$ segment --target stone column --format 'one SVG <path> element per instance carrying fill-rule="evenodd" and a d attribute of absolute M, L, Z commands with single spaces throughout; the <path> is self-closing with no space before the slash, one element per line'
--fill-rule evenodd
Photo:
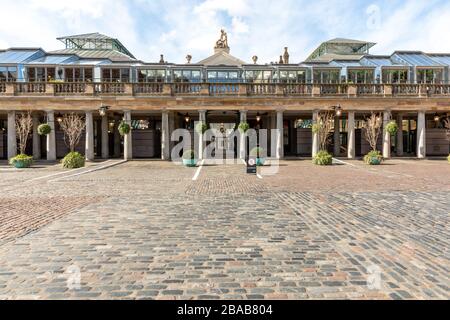
<path fill-rule="evenodd" d="M 161 149 L 162 159 L 165 160 L 170 160 L 170 142 L 169 121 L 169 112 L 164 110 L 162 113 L 162 125 L 161 130 L 162 128 L 161 137 Z"/>
<path fill-rule="evenodd" d="M 121 147 L 120 149 L 121 143 L 121 138 L 120 134 L 118 130 L 119 125 L 121 121 L 121 117 L 119 115 L 115 115 L 114 118 L 114 158 L 120 158 L 121 152 Z"/>
<path fill-rule="evenodd" d="M 386 110 L 383 114 L 383 158 L 390 158 L 391 154 L 391 136 L 389 132 L 386 129 L 387 124 L 390 122 L 391 118 L 391 112 Z"/>
<path fill-rule="evenodd" d="M 101 145 L 102 151 L 101 149 L 102 158 L 104 159 L 108 159 L 109 157 L 109 139 L 108 128 L 109 124 L 108 123 L 108 119 L 107 115 L 104 115 L 101 120 Z"/>
<path fill-rule="evenodd" d="M 240 144 L 239 155 L 240 159 L 245 159 L 246 157 L 246 137 L 245 133 L 241 132 L 240 133 Z M 247 122 L 247 111 L 245 110 L 241 110 L 240 113 L 240 122 Z"/>
<path fill-rule="evenodd" d="M 397 123 L 398 127 L 397 134 L 397 140 L 396 145 L 397 153 L 396 151 L 397 156 L 403 156 L 403 116 L 400 112 L 397 116 Z"/>
<path fill-rule="evenodd" d="M 334 156 L 339 156 L 340 154 L 340 146 L 341 148 L 340 139 L 340 117 L 336 116 L 335 115 L 334 122 Z"/>
<path fill-rule="evenodd" d="M 348 153 L 348 158 L 353 160 L 356 156 L 356 152 L 355 135 L 355 112 L 353 111 L 349 111 L 348 114 L 348 125 L 347 123 L 348 131 L 348 139 L 347 137 L 348 143 L 347 147 Z"/>
<path fill-rule="evenodd" d="M 197 155 L 198 153 L 198 159 L 202 159 L 204 158 L 204 154 L 203 154 L 205 147 L 205 143 L 204 139 L 203 134 L 199 133 L 196 132 L 194 127 L 194 134 L 198 134 L 199 135 L 198 144 L 198 150 Z M 199 110 L 199 122 L 206 123 L 206 110 Z"/>
<path fill-rule="evenodd" d="M 9 159 L 16 156 L 17 154 L 17 144 L 16 127 L 15 123 L 16 113 L 15 111 L 10 111 L 8 112 L 7 131 L 7 151 L 8 159 Z"/>
<path fill-rule="evenodd" d="M 132 149 L 132 128 L 129 133 L 124 136 L 124 159 L 126 160 L 130 160 L 133 158 Z M 124 111 L 124 122 L 130 125 L 131 128 L 131 111 Z"/>
<path fill-rule="evenodd" d="M 40 125 L 39 121 L 39 117 L 37 113 L 33 113 L 32 117 L 33 123 L 33 136 L 32 140 L 33 146 L 33 160 L 37 160 L 41 159 L 41 151 L 40 136 L 38 133 L 38 126 Z"/>
<path fill-rule="evenodd" d="M 85 145 L 85 156 L 87 161 L 93 161 L 95 156 L 94 147 L 94 131 L 93 116 L 92 111 L 87 111 L 86 114 L 86 125 L 85 136 L 86 140 Z"/>
<path fill-rule="evenodd" d="M 314 133 L 313 131 L 312 152 L 312 157 L 315 157 L 316 155 L 319 151 L 319 140 L 318 133 Z M 318 122 L 317 121 L 319 113 L 318 111 L 314 111 L 313 114 L 313 122 L 314 124 Z"/>
<path fill-rule="evenodd" d="M 422 159 L 426 157 L 426 120 L 425 113 L 424 111 L 420 111 L 418 112 L 417 131 L 417 158 Z"/>
<path fill-rule="evenodd" d="M 276 115 L 276 126 L 277 132 L 276 151 L 277 149 L 276 158 L 280 159 L 284 157 L 284 147 L 283 138 L 284 140 L 283 131 L 283 111 L 279 110 L 277 110 Z"/>
<path fill-rule="evenodd" d="M 56 161 L 56 129 L 54 112 L 52 109 L 51 111 L 47 111 L 47 122 L 49 125 L 51 129 L 50 134 L 47 135 L 46 140 L 46 144 L 47 160 L 50 161 Z"/>

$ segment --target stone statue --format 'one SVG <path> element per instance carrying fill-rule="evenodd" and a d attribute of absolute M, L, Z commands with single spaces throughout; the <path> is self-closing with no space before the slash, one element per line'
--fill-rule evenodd
<path fill-rule="evenodd" d="M 288 52 L 288 47 L 286 47 L 285 46 L 284 51 L 285 49 L 283 57 L 284 63 L 285 64 L 289 64 L 289 58 L 290 56 Z"/>
<path fill-rule="evenodd" d="M 224 29 L 221 29 L 221 35 L 220 39 L 216 42 L 216 44 L 215 48 L 229 48 L 228 43 L 227 33 L 226 33 Z"/>

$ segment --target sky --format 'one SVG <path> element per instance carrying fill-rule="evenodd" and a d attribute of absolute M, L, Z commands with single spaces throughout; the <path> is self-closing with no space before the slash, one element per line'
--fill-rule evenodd
<path fill-rule="evenodd" d="M 192 55 L 192 61 L 197 62 L 212 54 L 215 41 L 219 39 L 221 27 L 227 31 L 231 54 L 247 62 L 255 55 L 259 58 L 258 63 L 268 63 L 278 60 L 285 46 L 289 47 L 291 63 L 303 62 L 321 42 L 337 37 L 363 40 L 377 43 L 370 53 L 387 55 L 396 50 L 413 50 L 429 52 L 450 52 L 450 0 L 314 0 L 113 0 L 0 0 L 1 15 L 0 24 L 0 48 L 19 47 L 40 47 L 47 51 L 60 49 L 65 46 L 55 37 L 84 33 L 99 32 L 118 39 L 139 59 L 149 62 L 158 62 L 160 54 L 164 54 L 166 62 L 184 63 L 188 54 Z"/>

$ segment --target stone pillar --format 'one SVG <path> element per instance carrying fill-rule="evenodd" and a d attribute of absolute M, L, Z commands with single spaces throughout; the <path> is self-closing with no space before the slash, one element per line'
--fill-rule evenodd
<path fill-rule="evenodd" d="M 120 158 L 121 154 L 121 136 L 118 129 L 119 125 L 121 121 L 121 117 L 119 115 L 115 115 L 114 118 L 114 158 Z"/>
<path fill-rule="evenodd" d="M 40 136 L 38 133 L 38 126 L 40 125 L 39 121 L 39 117 L 37 113 L 33 113 L 32 117 L 33 123 L 33 136 L 32 140 L 33 146 L 33 160 L 37 160 L 41 159 L 41 151 Z"/>
<path fill-rule="evenodd" d="M 17 154 L 17 144 L 16 127 L 15 123 L 16 113 L 15 111 L 10 111 L 8 112 L 7 131 L 7 153 L 8 159 L 9 159 L 16 156 Z"/>
<path fill-rule="evenodd" d="M 203 154 L 205 147 L 205 143 L 204 138 L 202 133 L 197 133 L 194 127 L 194 134 L 198 134 L 199 135 L 198 144 L 198 152 L 197 150 L 198 159 L 202 159 L 204 158 L 204 154 Z M 206 110 L 199 110 L 199 122 L 206 123 Z"/>
<path fill-rule="evenodd" d="M 126 160 L 130 160 L 133 158 L 132 149 L 132 130 L 130 130 L 130 132 L 124 136 L 124 159 Z M 130 125 L 131 128 L 131 111 L 124 111 L 124 122 Z"/>
<path fill-rule="evenodd" d="M 423 111 L 419 111 L 418 115 L 417 128 L 417 158 L 422 159 L 426 157 L 426 121 L 425 112 Z"/>
<path fill-rule="evenodd" d="M 101 120 L 101 145 L 102 151 L 101 149 L 102 158 L 104 159 L 108 159 L 109 157 L 109 139 L 108 128 L 109 124 L 108 123 L 108 119 L 107 115 L 104 115 Z"/>
<path fill-rule="evenodd" d="M 246 137 L 245 133 L 241 132 L 240 133 L 240 144 L 239 155 L 240 159 L 245 159 L 246 157 Z M 241 110 L 240 113 L 240 122 L 247 122 L 247 111 L 245 110 Z"/>
<path fill-rule="evenodd" d="M 175 141 L 171 141 L 171 135 L 176 129 L 176 124 L 175 113 L 173 112 L 169 112 L 169 153 L 171 153 L 171 151 L 175 145 Z M 171 154 L 169 158 L 171 159 Z"/>
<path fill-rule="evenodd" d="M 276 126 L 277 132 L 276 151 L 276 159 L 280 159 L 284 157 L 284 145 L 283 141 L 284 137 L 283 132 L 283 111 L 279 110 L 277 110 L 276 115 Z"/>
<path fill-rule="evenodd" d="M 336 116 L 335 115 L 334 122 L 334 156 L 339 156 L 340 154 L 340 146 L 341 148 L 340 139 L 340 117 Z"/>
<path fill-rule="evenodd" d="M 51 111 L 47 111 L 47 122 L 49 125 L 51 129 L 50 133 L 47 135 L 46 140 L 46 144 L 47 160 L 50 161 L 56 161 L 56 129 L 54 112 L 52 109 Z"/>
<path fill-rule="evenodd" d="M 390 111 L 385 111 L 383 114 L 383 158 L 390 158 L 391 154 L 391 136 L 389 132 L 386 129 L 387 124 L 389 123 L 391 119 L 391 115 Z"/>
<path fill-rule="evenodd" d="M 348 131 L 348 139 L 347 137 L 348 143 L 347 147 L 348 153 L 348 155 L 347 155 L 349 159 L 353 159 L 356 157 L 356 153 L 355 132 L 355 113 L 354 111 L 350 111 L 349 113 L 348 111 L 348 125 L 347 123 Z"/>
<path fill-rule="evenodd" d="M 398 127 L 397 136 L 397 141 L 396 145 L 397 153 L 396 151 L 397 156 L 403 156 L 403 115 L 399 113 L 397 116 L 397 123 Z"/>
<path fill-rule="evenodd" d="M 318 133 L 314 133 L 313 131 L 312 152 L 312 157 L 315 157 L 316 155 L 319 151 L 319 140 Z M 313 122 L 314 124 L 318 122 L 317 121 L 319 113 L 318 111 L 314 111 L 313 114 Z"/>
<path fill-rule="evenodd" d="M 92 111 L 87 111 L 86 114 L 86 129 L 85 136 L 86 140 L 85 145 L 85 156 L 87 161 L 93 161 L 95 156 L 94 147 L 94 132 L 93 115 Z"/>
<path fill-rule="evenodd" d="M 161 149 L 162 159 L 165 160 L 170 160 L 170 142 L 169 121 L 169 115 L 168 111 L 163 111 L 162 114 L 162 124 L 161 131 L 162 129 L 161 136 Z"/>

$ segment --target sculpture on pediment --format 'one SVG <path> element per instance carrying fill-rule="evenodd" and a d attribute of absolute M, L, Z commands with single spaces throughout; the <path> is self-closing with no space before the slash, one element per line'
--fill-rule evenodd
<path fill-rule="evenodd" d="M 227 49 L 229 48 L 228 43 L 227 33 L 226 33 L 224 29 L 221 29 L 221 35 L 220 39 L 216 42 L 216 44 L 215 48 L 218 49 L 220 48 Z"/>

